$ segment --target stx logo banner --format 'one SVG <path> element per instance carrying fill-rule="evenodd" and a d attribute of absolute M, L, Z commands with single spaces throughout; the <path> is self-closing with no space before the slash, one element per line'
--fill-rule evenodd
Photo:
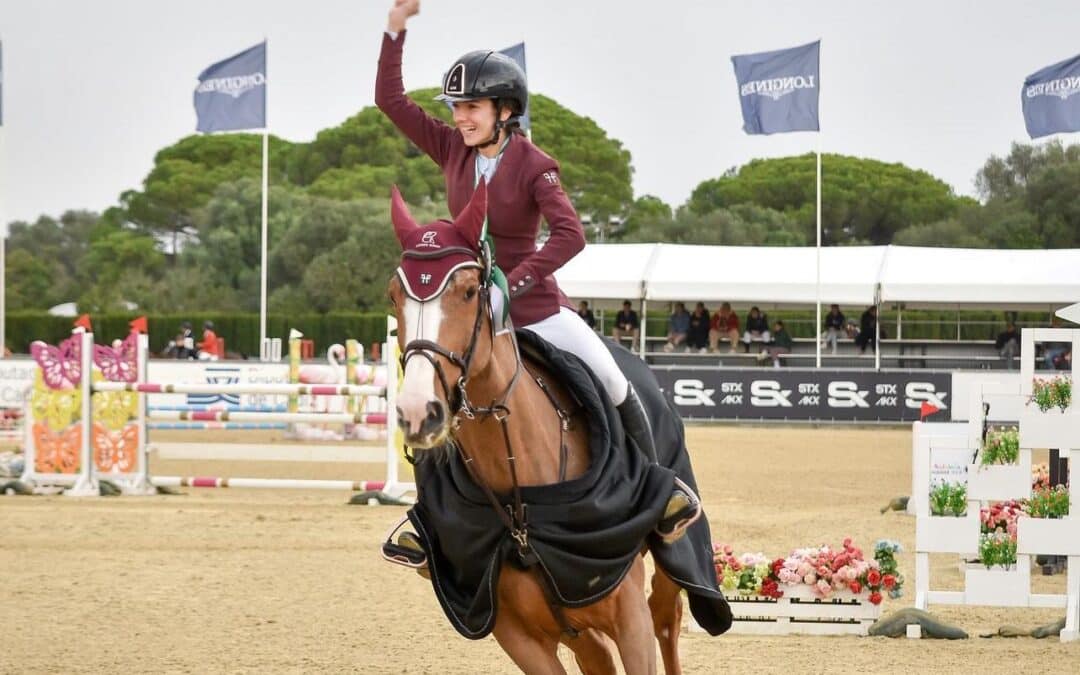
<path fill-rule="evenodd" d="M 847 371 L 715 369 L 655 367 L 653 371 L 665 392 L 685 419 L 755 419 L 845 421 L 882 421 L 897 422 L 918 420 L 923 402 L 945 411 L 951 408 L 951 372 L 857 372 Z"/>

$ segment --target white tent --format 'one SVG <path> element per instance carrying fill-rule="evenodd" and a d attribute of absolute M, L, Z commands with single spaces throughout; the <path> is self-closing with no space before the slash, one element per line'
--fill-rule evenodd
<path fill-rule="evenodd" d="M 1080 299 L 1080 249 L 1022 250 L 955 249 L 885 246 L 877 247 L 826 247 L 821 249 L 821 303 L 854 306 L 873 304 L 878 287 L 882 302 L 888 305 L 904 303 L 907 307 L 992 307 L 998 309 L 1039 309 L 1070 304 Z M 590 245 L 556 275 L 563 289 L 573 298 L 590 299 L 601 305 L 629 300 L 752 303 L 775 306 L 807 306 L 816 302 L 814 247 L 739 247 L 660 244 Z"/>
<path fill-rule="evenodd" d="M 971 308 L 982 306 L 998 309 L 1043 309 L 1071 304 L 1080 300 L 1080 249 L 1028 250 L 957 249 L 890 246 L 880 277 L 883 304 L 904 303 L 907 307 L 960 306 Z"/>

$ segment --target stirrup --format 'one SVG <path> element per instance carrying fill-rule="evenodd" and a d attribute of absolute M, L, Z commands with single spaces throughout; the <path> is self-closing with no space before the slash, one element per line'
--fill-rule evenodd
<path fill-rule="evenodd" d="M 672 544 L 682 538 L 690 526 L 700 518 L 703 512 L 700 504 L 700 500 L 684 481 L 676 477 L 675 481 L 676 485 L 668 504 L 663 517 L 656 526 L 655 531 L 661 538 L 665 544 Z"/>
<path fill-rule="evenodd" d="M 405 531 L 400 534 L 396 543 L 392 542 L 393 535 L 404 525 L 408 518 L 404 515 L 388 532 L 381 548 L 383 560 L 414 569 L 423 576 L 428 579 L 428 561 L 418 536 L 411 532 Z"/>

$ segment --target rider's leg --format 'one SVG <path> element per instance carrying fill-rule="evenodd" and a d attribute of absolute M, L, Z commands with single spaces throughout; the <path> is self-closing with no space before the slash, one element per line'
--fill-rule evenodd
<path fill-rule="evenodd" d="M 631 442 L 654 463 L 658 461 L 653 434 L 645 409 L 630 383 L 622 373 L 610 352 L 596 333 L 570 308 L 561 308 L 560 313 L 525 327 L 559 348 L 574 354 L 583 360 L 598 378 L 619 412 L 626 433 Z M 663 519 L 658 525 L 657 532 L 669 543 L 681 537 L 687 527 L 701 515 L 699 500 L 690 488 L 680 482 L 673 492 Z"/>

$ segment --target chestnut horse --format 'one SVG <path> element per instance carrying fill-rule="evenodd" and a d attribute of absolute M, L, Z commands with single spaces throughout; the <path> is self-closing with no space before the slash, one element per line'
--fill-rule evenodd
<path fill-rule="evenodd" d="M 395 231 L 407 251 L 387 290 L 397 318 L 405 371 L 396 403 L 407 446 L 420 453 L 446 447 L 456 448 L 476 482 L 484 488 L 510 531 L 519 526 L 513 509 L 502 509 L 494 495 L 514 495 L 518 487 L 548 485 L 581 476 L 590 466 L 587 425 L 576 417 L 568 394 L 549 373 L 522 359 L 512 330 L 496 330 L 481 239 L 486 210 L 486 189 L 481 181 L 469 204 L 451 225 L 445 222 L 418 226 L 395 188 L 391 212 Z M 667 674 L 681 673 L 677 651 L 682 611 L 679 587 L 657 566 L 648 600 L 645 591 L 646 573 L 642 554 L 635 558 L 628 573 L 609 594 L 587 607 L 561 607 L 548 601 L 551 595 L 539 573 L 503 562 L 498 578 L 493 635 L 501 647 L 524 673 L 566 673 L 556 654 L 559 642 L 569 646 L 584 674 L 617 672 L 608 639 L 614 643 L 626 674 L 656 673 L 655 636 L 658 640 Z M 410 257 L 446 261 L 433 273 L 411 274 L 404 268 Z"/>

